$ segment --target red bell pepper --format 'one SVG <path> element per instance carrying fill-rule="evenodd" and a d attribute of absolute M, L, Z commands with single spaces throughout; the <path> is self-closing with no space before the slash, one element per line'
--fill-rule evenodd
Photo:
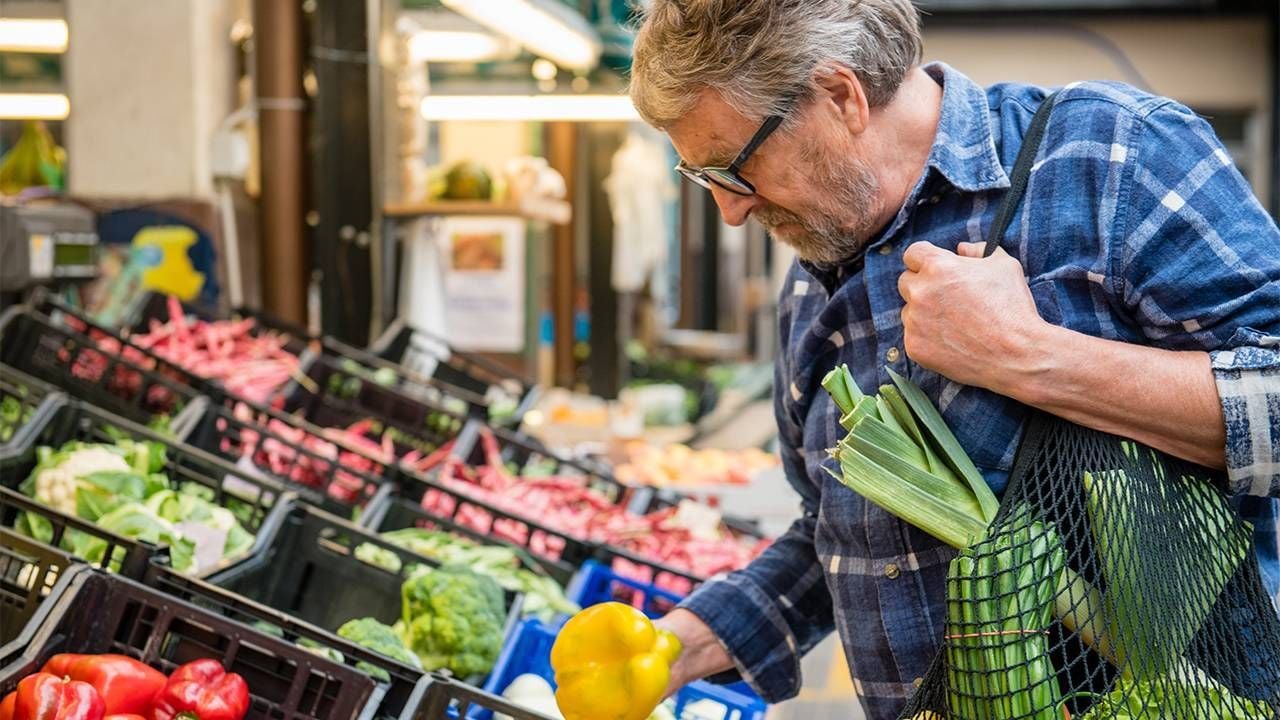
<path fill-rule="evenodd" d="M 141 715 L 148 712 L 156 695 L 163 689 L 167 681 L 163 673 L 131 657 L 116 654 L 87 655 L 83 654 L 60 654 L 52 656 L 41 671 L 90 684 L 96 689 L 103 700 L 106 715 L 129 714 Z"/>
<path fill-rule="evenodd" d="M 240 675 L 226 672 L 220 662 L 214 659 L 201 659 L 180 666 L 169 676 L 168 683 L 155 699 L 152 720 L 172 720 L 185 713 L 193 714 L 200 720 L 242 720 L 249 707 L 249 692 L 247 684 Z"/>
<path fill-rule="evenodd" d="M 106 715 L 102 720 L 148 720 L 143 715 L 135 714 L 115 714 L 111 715 Z"/>
<path fill-rule="evenodd" d="M 30 675 L 19 682 L 16 694 L 14 720 L 102 720 L 105 714 L 103 701 L 96 690 L 88 683 L 71 680 L 43 672 Z"/>
<path fill-rule="evenodd" d="M 13 720 L 15 711 L 17 692 L 11 692 L 0 701 L 0 720 Z"/>

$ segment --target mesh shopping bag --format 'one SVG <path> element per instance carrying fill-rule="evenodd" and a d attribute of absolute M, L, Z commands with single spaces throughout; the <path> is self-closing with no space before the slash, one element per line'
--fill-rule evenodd
<path fill-rule="evenodd" d="M 1141 718 L 1175 720 L 1280 718 L 1280 618 L 1263 585 L 1255 555 L 1253 527 L 1233 508 L 1220 473 L 1180 460 L 1130 440 L 1088 429 L 1038 411 L 1029 419 L 1003 500 L 989 525 L 956 554 L 947 572 L 947 615 L 942 649 L 901 717 L 922 720 L 1096 720 Z M 1032 121 L 1012 175 L 1012 187 L 993 224 L 987 253 L 993 252 L 1021 197 L 1056 97 L 1050 95 Z"/>
<path fill-rule="evenodd" d="M 952 560 L 947 577 L 947 618 L 942 651 L 902 717 L 983 720 L 1088 718 L 1247 719 L 1280 717 L 1280 621 L 1262 583 L 1254 555 L 1252 527 L 1235 512 L 1218 479 L 1209 471 L 1135 443 L 1040 414 L 1029 423 L 1000 511 L 986 533 Z"/>

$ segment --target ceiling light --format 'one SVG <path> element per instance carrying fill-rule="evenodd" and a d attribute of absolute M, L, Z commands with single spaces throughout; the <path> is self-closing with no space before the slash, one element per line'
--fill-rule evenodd
<path fill-rule="evenodd" d="M 36 94 L 0 93 L 0 118 L 9 119 L 65 120 L 69 115 L 70 105 L 67 96 L 62 94 Z"/>
<path fill-rule="evenodd" d="M 429 30 L 422 30 L 413 34 L 409 42 L 410 61 L 415 64 L 427 62 L 479 62 L 497 59 L 514 54 L 510 45 L 502 39 L 482 32 Z"/>
<path fill-rule="evenodd" d="M 631 121 L 640 119 L 629 97 L 622 95 L 584 95 L 484 96 L 436 95 L 425 98 L 420 107 L 424 119 L 436 121 L 458 120 L 471 121 Z"/>
<path fill-rule="evenodd" d="M 522 45 L 536 55 L 547 58 L 568 69 L 583 71 L 593 69 L 598 62 L 603 48 L 598 35 L 582 16 L 555 0 L 441 0 L 446 7 Z"/>
<path fill-rule="evenodd" d="M 59 53 L 66 52 L 68 44 L 68 28 L 64 19 L 34 19 L 0 18 L 0 52 Z"/>
<path fill-rule="evenodd" d="M 554 63 L 544 58 L 536 58 L 531 65 L 531 71 L 534 78 L 541 81 L 550 80 L 554 80 L 558 73 L 558 68 Z"/>

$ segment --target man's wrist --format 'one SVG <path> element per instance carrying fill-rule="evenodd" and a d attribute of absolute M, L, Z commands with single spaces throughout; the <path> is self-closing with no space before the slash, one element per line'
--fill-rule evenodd
<path fill-rule="evenodd" d="M 1031 406 L 1040 407 L 1049 402 L 1055 387 L 1055 370 L 1063 363 L 1075 340 L 1079 335 L 1068 329 L 1042 321 L 1019 336 L 1015 349 L 998 366 L 1003 369 L 993 381 L 992 391 Z"/>
<path fill-rule="evenodd" d="M 682 647 L 681 656 L 672 667 L 672 688 L 679 688 L 688 683 L 733 668 L 733 662 L 719 639 L 705 622 L 693 612 L 678 608 L 655 622 L 656 626 L 674 633 L 680 640 Z"/>

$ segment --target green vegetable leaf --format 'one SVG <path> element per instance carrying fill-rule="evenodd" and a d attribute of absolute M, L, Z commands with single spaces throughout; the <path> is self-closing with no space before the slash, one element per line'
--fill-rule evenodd
<path fill-rule="evenodd" d="M 45 517 L 28 513 L 23 513 L 18 516 L 15 529 L 19 533 L 46 544 L 52 543 L 53 535 L 53 527 L 51 522 Z"/>
<path fill-rule="evenodd" d="M 983 477 L 961 446 L 934 405 L 916 385 L 890 368 L 886 367 L 888 373 L 917 418 L 928 432 L 931 440 L 938 444 L 941 456 L 952 470 L 969 486 L 982 510 L 984 519 L 990 523 L 998 511 L 999 503 Z"/>

